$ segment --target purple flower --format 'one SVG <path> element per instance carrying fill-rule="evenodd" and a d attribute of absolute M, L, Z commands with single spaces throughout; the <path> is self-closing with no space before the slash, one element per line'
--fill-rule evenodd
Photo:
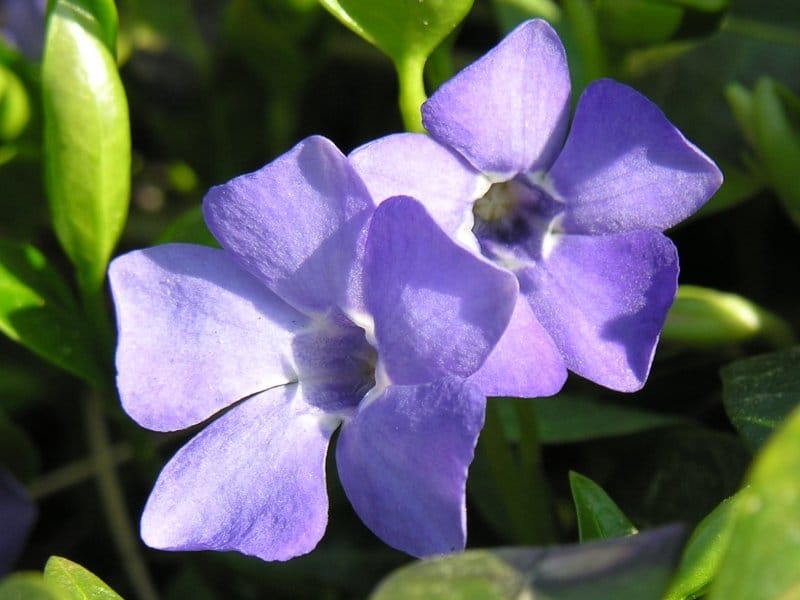
<path fill-rule="evenodd" d="M 41 56 L 44 42 L 45 24 L 46 0 L 0 0 L 0 36 L 30 60 L 38 60 Z"/>
<path fill-rule="evenodd" d="M 610 80 L 595 81 L 580 97 L 568 136 L 570 81 L 564 49 L 554 30 L 541 19 L 522 23 L 495 48 L 443 85 L 422 107 L 423 122 L 431 135 L 403 134 L 385 137 L 356 150 L 350 159 L 377 200 L 403 193 L 417 198 L 451 237 L 517 275 L 520 297 L 509 328 L 483 369 L 473 377 L 489 395 L 539 396 L 557 392 L 567 375 L 564 367 L 607 387 L 628 392 L 641 388 L 648 375 L 658 337 L 676 289 L 678 269 L 677 251 L 661 232 L 695 212 L 721 185 L 721 174 L 712 161 L 686 139 L 651 102 L 630 88 Z"/>
<path fill-rule="evenodd" d="M 385 201 L 377 208 L 345 157 L 326 139 L 313 136 L 258 171 L 211 189 L 204 201 L 205 220 L 223 249 L 176 244 L 136 251 L 115 259 L 109 271 L 120 333 L 117 352 L 118 386 L 124 408 L 142 426 L 161 431 L 183 429 L 216 418 L 172 458 L 158 478 L 142 515 L 141 536 L 151 547 L 175 550 L 236 550 L 268 560 L 284 560 L 313 550 L 326 528 L 325 460 L 330 437 L 341 423 L 335 454 L 343 488 L 362 520 L 389 545 L 418 556 L 463 549 L 465 541 L 465 481 L 483 419 L 485 399 L 477 386 L 465 381 L 483 362 L 507 326 L 518 289 L 514 277 L 452 242 L 416 201 L 402 196 Z"/>
<path fill-rule="evenodd" d="M 0 577 L 10 571 L 20 554 L 36 519 L 37 513 L 36 506 L 30 499 L 24 489 L 4 468 L 0 467 L 0 533 Z"/>

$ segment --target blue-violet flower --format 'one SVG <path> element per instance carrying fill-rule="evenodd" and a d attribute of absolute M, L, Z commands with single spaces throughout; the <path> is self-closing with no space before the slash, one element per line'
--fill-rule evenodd
<path fill-rule="evenodd" d="M 520 294 L 509 328 L 482 369 L 472 377 L 487 394 L 530 397 L 555 393 L 564 382 L 567 368 L 602 385 L 627 392 L 639 389 L 647 378 L 660 331 L 677 287 L 678 259 L 675 247 L 661 232 L 694 213 L 719 187 L 723 178 L 715 164 L 680 133 L 654 104 L 627 86 L 605 79 L 589 85 L 578 101 L 569 134 L 570 80 L 564 49 L 554 30 L 542 19 L 522 23 L 495 48 L 440 87 L 422 107 L 423 122 L 430 134 L 395 134 L 367 144 L 350 154 L 354 165 L 376 200 L 402 194 L 415 197 L 454 239 L 517 275 Z"/>
<path fill-rule="evenodd" d="M 312 136 L 261 169 L 211 189 L 204 200 L 204 218 L 223 249 L 173 243 L 129 253 L 114 260 L 109 273 L 118 320 L 117 381 L 124 409 L 141 425 L 159 431 L 179 430 L 216 418 L 182 448 L 163 469 L 146 504 L 141 524 L 142 537 L 151 547 L 175 550 L 235 550 L 267 560 L 284 560 L 314 549 L 327 524 L 325 461 L 330 437 L 341 423 L 335 456 L 341 483 L 351 503 L 365 524 L 390 545 L 417 556 L 461 550 L 465 542 L 465 481 L 484 416 L 485 398 L 477 386 L 464 380 L 479 368 L 507 326 L 518 293 L 515 277 L 454 243 L 415 200 L 399 196 L 376 206 L 346 158 L 326 139 Z"/>
<path fill-rule="evenodd" d="M 7 43 L 16 48 L 26 57 L 31 60 L 38 60 L 41 56 L 44 43 L 45 29 L 45 17 L 47 0 L 0 0 L 0 35 Z"/>
<path fill-rule="evenodd" d="M 27 494 L 25 490 L 7 470 L 0 466 L 0 532 L 0 578 L 10 571 L 23 549 L 37 516 L 37 508 Z"/>

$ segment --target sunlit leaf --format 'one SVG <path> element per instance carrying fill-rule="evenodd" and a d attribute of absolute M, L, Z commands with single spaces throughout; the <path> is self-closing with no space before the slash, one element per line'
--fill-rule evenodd
<path fill-rule="evenodd" d="M 800 346 L 780 352 L 752 357 L 732 363 L 721 370 L 723 385 L 723 399 L 726 411 L 733 424 L 753 449 L 759 448 L 794 408 L 800 404 Z"/>
<path fill-rule="evenodd" d="M 87 336 L 77 303 L 59 275 L 48 263 L 44 255 L 32 246 L 0 241 L 0 331 L 50 362 L 90 382 L 99 382 L 101 378 L 91 342 Z"/>
<path fill-rule="evenodd" d="M 72 597 L 51 584 L 45 580 L 41 573 L 34 572 L 18 572 L 10 575 L 0 582 L 0 598 L 18 600 L 72 600 Z"/>
<path fill-rule="evenodd" d="M 737 495 L 725 500 L 697 525 L 687 543 L 677 571 L 664 600 L 681 600 L 698 598 L 706 592 L 718 569 L 724 552 L 728 545 L 730 537 L 732 508 Z"/>
<path fill-rule="evenodd" d="M 108 12 L 114 7 L 110 1 L 57 0 L 49 16 L 42 70 L 42 83 L 45 126 L 46 179 L 54 229 L 59 240 L 77 270 L 80 285 L 86 291 L 94 293 L 101 287 L 108 261 L 126 220 L 130 187 L 130 133 L 127 102 L 112 53 L 108 46 Z M 95 14 L 88 9 L 103 8 Z"/>
<path fill-rule="evenodd" d="M 625 536 L 634 534 L 638 531 L 616 504 L 601 487 L 588 478 L 575 472 L 571 471 L 569 475 L 570 486 L 576 510 L 580 542 L 598 539 L 605 539 Z"/>
<path fill-rule="evenodd" d="M 636 598 L 640 600 L 660 600 L 676 564 L 684 538 L 681 527 L 667 527 L 626 537 L 578 545 L 544 548 L 514 548 L 495 550 L 474 550 L 458 555 L 418 562 L 394 572 L 374 592 L 371 600 L 441 600 L 545 598 L 549 600 L 595 600 L 617 598 Z"/>
<path fill-rule="evenodd" d="M 122 600 L 120 596 L 95 575 L 83 567 L 62 557 L 52 556 L 47 562 L 44 569 L 44 577 L 45 581 L 60 588 L 70 600 Z"/>
<path fill-rule="evenodd" d="M 800 596 L 800 489 L 797 478 L 800 471 L 800 409 L 796 409 L 765 445 L 755 460 L 747 479 L 748 486 L 739 494 L 733 508 L 733 521 L 729 547 L 723 557 L 716 580 L 712 585 L 710 599 L 715 600 L 726 600 L 730 598 L 745 598 L 752 600 L 792 599 Z"/>

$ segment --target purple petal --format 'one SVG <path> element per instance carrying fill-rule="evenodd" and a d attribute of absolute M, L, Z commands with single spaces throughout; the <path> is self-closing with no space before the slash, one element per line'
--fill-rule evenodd
<path fill-rule="evenodd" d="M 387 374 L 395 384 L 413 384 L 431 381 L 445 375 L 469 376 L 479 368 L 505 330 L 513 310 L 518 288 L 514 275 L 472 254 L 451 240 L 434 222 L 422 206 L 412 198 L 395 197 L 384 202 L 376 209 L 368 235 L 365 266 L 365 285 L 367 306 L 373 318 L 378 351 Z"/>
<path fill-rule="evenodd" d="M 185 244 L 171 244 L 129 253 L 114 260 L 108 272 L 116 309 L 119 335 L 116 357 L 118 389 L 126 412 L 144 427 L 161 431 L 177 430 L 201 422 L 219 410 L 242 398 L 270 387 L 297 380 L 292 361 L 292 334 L 309 320 L 269 291 L 256 279 L 239 268 L 223 250 Z"/>
<path fill-rule="evenodd" d="M 589 86 L 579 100 L 573 124 L 564 148 L 549 174 L 555 189 L 567 204 L 562 227 L 571 233 L 613 233 L 649 228 L 663 230 L 685 219 L 706 202 L 721 185 L 722 174 L 713 162 L 685 138 L 666 118 L 660 109 L 633 89 L 610 80 L 601 80 Z"/>
<path fill-rule="evenodd" d="M 10 571 L 23 549 L 37 516 L 37 507 L 28 496 L 25 490 L 4 468 L 0 467 L 0 533 L 0 578 Z"/>
<path fill-rule="evenodd" d="M 243 268 L 261 279 L 274 292 L 297 309 L 307 313 L 324 313 L 333 308 L 360 308 L 360 246 L 373 205 L 365 187 L 340 151 L 327 139 L 316 136 L 308 138 L 258 171 L 238 177 L 222 185 L 211 188 L 205 198 L 203 209 L 208 226 L 223 248 L 230 252 Z"/>
<path fill-rule="evenodd" d="M 337 464 L 342 485 L 355 510 L 367 526 L 389 545 L 415 556 L 426 556 L 464 549 L 466 534 L 465 485 L 477 438 L 484 421 L 485 399 L 478 388 L 462 380 L 448 378 L 430 384 L 415 386 L 390 386 L 384 393 L 358 412 L 353 420 L 343 427 L 336 450 Z"/>
<path fill-rule="evenodd" d="M 555 31 L 544 20 L 531 20 L 520 25 L 493 49 L 442 86 L 422 107 L 423 123 L 435 138 L 457 150 L 480 171 L 504 181 L 517 174 L 549 167 L 562 142 L 569 114 L 570 80 L 564 49 Z"/>
<path fill-rule="evenodd" d="M 141 522 L 142 539 L 151 547 L 166 550 L 234 550 L 266 560 L 285 560 L 311 551 L 322 537 L 326 526 L 328 505 L 325 478 L 325 458 L 330 438 L 338 422 L 307 403 L 297 385 L 272 389 L 246 400 L 211 424 L 179 450 L 162 471 L 147 502 Z"/>
<path fill-rule="evenodd" d="M 454 238 L 461 228 L 469 232 L 472 226 L 472 203 L 486 192 L 490 183 L 458 155 L 429 136 L 421 134 L 406 133 L 392 135 L 378 139 L 357 149 L 348 157 L 377 204 L 390 197 L 401 195 L 413 197 L 423 205 L 437 224 Z"/>
<path fill-rule="evenodd" d="M 677 252 L 671 241 L 658 232 L 649 230 L 605 236 L 562 235 L 557 237 L 548 257 L 535 266 L 526 268 L 518 273 L 522 293 L 526 295 L 535 314 L 559 348 L 569 369 L 599 384 L 621 391 L 634 391 L 641 388 L 647 377 L 660 332 L 676 291 L 678 270 Z"/>
<path fill-rule="evenodd" d="M 469 381 L 479 386 L 486 396 L 508 396 L 529 398 L 547 396 L 557 393 L 566 381 L 567 371 L 559 352 L 549 335 L 535 317 L 526 299 L 520 295 L 517 299 L 513 315 L 505 332 L 481 368 L 470 377 Z"/>

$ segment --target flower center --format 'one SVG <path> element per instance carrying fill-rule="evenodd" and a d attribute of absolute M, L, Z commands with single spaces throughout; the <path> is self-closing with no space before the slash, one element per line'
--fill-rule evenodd
<path fill-rule="evenodd" d="M 552 241 L 551 234 L 558 232 L 559 215 L 563 212 L 563 204 L 540 185 L 522 177 L 518 177 L 509 181 L 493 184 L 485 194 L 473 206 L 474 224 L 472 230 L 479 242 L 484 255 L 512 269 L 540 259 L 547 253 Z"/>
<path fill-rule="evenodd" d="M 329 390 L 354 395 L 354 406 L 358 403 L 358 399 L 375 386 L 376 378 L 375 373 L 378 357 L 375 348 L 368 342 L 364 329 L 351 323 L 344 324 L 324 317 L 296 336 L 293 342 L 293 355 L 300 381 L 308 385 L 320 385 Z"/>

